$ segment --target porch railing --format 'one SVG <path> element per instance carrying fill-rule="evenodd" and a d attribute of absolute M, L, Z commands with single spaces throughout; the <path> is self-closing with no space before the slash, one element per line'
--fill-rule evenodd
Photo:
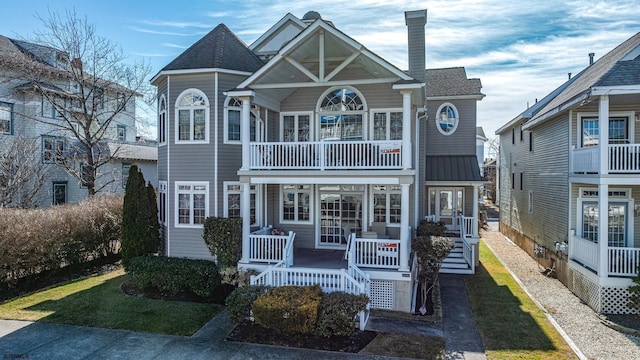
<path fill-rule="evenodd" d="M 250 169 L 299 169 L 306 170 L 313 169 L 317 170 L 334 169 L 402 169 L 402 141 L 320 141 L 318 142 L 262 142 L 250 144 Z"/>
<path fill-rule="evenodd" d="M 615 173 L 636 173 L 640 172 L 640 144 L 611 144 L 608 148 L 608 171 Z M 572 163 L 572 172 L 577 173 L 598 173 L 600 161 L 600 146 L 589 146 L 591 147 L 574 148 L 572 152 L 573 156 Z"/>
<path fill-rule="evenodd" d="M 286 265 L 289 266 L 293 263 L 293 244 L 295 237 L 295 233 L 291 231 L 285 235 L 271 235 L 272 227 L 266 227 L 250 234 L 250 249 L 249 260 L 252 262 L 273 264 L 287 259 Z"/>
<path fill-rule="evenodd" d="M 475 250 L 473 246 L 469 243 L 468 238 L 473 237 L 473 227 L 475 218 L 471 217 L 462 217 L 461 224 L 461 230 L 462 252 L 463 258 L 469 266 L 470 273 L 473 274 L 475 273 Z"/>
<path fill-rule="evenodd" d="M 623 276 L 632 277 L 637 274 L 638 265 L 640 265 L 640 248 L 616 247 L 608 247 L 608 258 L 609 262 L 608 270 L 610 276 Z"/>
<path fill-rule="evenodd" d="M 599 262 L 598 258 L 599 250 L 599 245 L 591 241 L 575 235 L 572 235 L 571 238 L 572 242 L 569 247 L 569 255 L 570 259 L 574 260 L 579 262 L 585 266 L 595 271 L 598 271 L 598 266 Z"/>
<path fill-rule="evenodd" d="M 353 254 L 351 258 L 356 266 L 361 267 L 387 268 L 392 269 L 399 269 L 400 265 L 399 258 L 400 240 L 394 239 L 378 239 L 356 238 L 352 242 Z"/>
<path fill-rule="evenodd" d="M 464 238 L 472 237 L 474 234 L 474 223 L 477 219 L 473 217 L 469 217 L 461 216 L 460 219 L 461 233 L 461 237 Z"/>

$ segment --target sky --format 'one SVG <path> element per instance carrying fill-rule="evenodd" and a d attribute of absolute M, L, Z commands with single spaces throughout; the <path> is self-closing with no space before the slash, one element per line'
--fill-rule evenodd
<path fill-rule="evenodd" d="M 596 60 L 640 30 L 640 0 L 577 0 L 573 1 L 535 0 L 524 1 L 478 0 L 391 1 L 387 0 L 351 0 L 346 3 L 312 0 L 299 1 L 283 0 L 228 0 L 171 1 L 159 0 L 112 0 L 98 1 L 76 0 L 30 0 L 26 2 L 8 2 L 4 7 L 6 15 L 0 23 L 0 34 L 8 37 L 30 39 L 42 25 L 37 16 L 47 18 L 49 11 L 62 12 L 70 8 L 96 25 L 97 33 L 120 45 L 129 56 L 128 61 L 148 60 L 155 73 L 220 23 L 224 23 L 249 45 L 289 12 L 301 19 L 307 11 L 318 11 L 325 20 L 331 20 L 337 28 L 401 69 L 407 69 L 407 39 L 404 11 L 424 9 L 428 11 L 426 28 L 427 68 L 465 67 L 469 78 L 481 78 L 486 97 L 478 103 L 477 125 L 482 126 L 489 140 L 495 137 L 496 130 L 567 80 L 569 73 L 576 74 L 590 64 L 588 54 L 594 52 Z"/>

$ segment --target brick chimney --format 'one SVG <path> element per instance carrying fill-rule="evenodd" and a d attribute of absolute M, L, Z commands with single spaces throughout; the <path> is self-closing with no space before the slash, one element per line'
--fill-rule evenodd
<path fill-rule="evenodd" d="M 425 33 L 425 27 L 427 20 L 427 9 L 421 10 L 409 11 L 405 12 L 405 18 L 408 34 L 408 55 L 409 75 L 422 82 L 424 82 L 426 78 L 426 56 Z"/>

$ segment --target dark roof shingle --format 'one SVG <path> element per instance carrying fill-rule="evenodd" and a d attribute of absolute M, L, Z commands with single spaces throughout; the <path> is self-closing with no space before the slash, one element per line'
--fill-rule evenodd
<path fill-rule="evenodd" d="M 428 97 L 445 96 L 476 95 L 483 95 L 481 92 L 482 85 L 480 79 L 474 78 L 468 79 L 464 67 L 456 67 L 452 68 L 432 69 L 426 69 L 426 89 Z"/>

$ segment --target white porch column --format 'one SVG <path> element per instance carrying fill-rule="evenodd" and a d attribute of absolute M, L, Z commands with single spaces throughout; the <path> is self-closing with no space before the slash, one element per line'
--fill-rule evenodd
<path fill-rule="evenodd" d="M 600 161 L 599 168 L 599 172 L 602 176 L 608 174 L 609 160 L 609 99 L 608 95 L 601 95 L 599 99 L 598 121 L 599 133 L 599 155 Z"/>
<path fill-rule="evenodd" d="M 244 181 L 241 185 L 242 190 L 241 197 L 241 207 L 242 229 L 242 256 L 240 262 L 245 263 L 249 263 L 250 241 L 250 228 L 251 222 L 250 195 L 251 197 L 250 188 L 250 183 Z"/>
<path fill-rule="evenodd" d="M 608 277 L 608 222 L 609 218 L 608 213 L 608 184 L 600 184 L 598 187 L 598 246 L 599 250 L 598 277 Z"/>
<path fill-rule="evenodd" d="M 250 126 L 250 97 L 239 97 L 242 102 L 241 119 L 241 126 L 242 156 L 242 161 L 241 170 L 248 170 L 250 166 Z"/>
<path fill-rule="evenodd" d="M 400 236 L 400 249 L 399 260 L 400 264 L 399 271 L 409 271 L 409 257 L 411 249 L 411 233 L 409 230 L 409 213 L 410 209 L 409 204 L 409 184 L 401 184 L 401 218 L 400 229 L 401 227 Z"/>
<path fill-rule="evenodd" d="M 411 134 L 411 97 L 413 90 L 402 90 L 401 93 L 403 98 L 403 102 L 402 141 L 402 165 L 403 169 L 408 169 L 412 168 Z"/>
<path fill-rule="evenodd" d="M 473 223 L 473 237 L 479 237 L 478 229 L 479 213 L 478 199 L 479 197 L 479 185 L 473 185 L 473 217 L 475 221 Z"/>

